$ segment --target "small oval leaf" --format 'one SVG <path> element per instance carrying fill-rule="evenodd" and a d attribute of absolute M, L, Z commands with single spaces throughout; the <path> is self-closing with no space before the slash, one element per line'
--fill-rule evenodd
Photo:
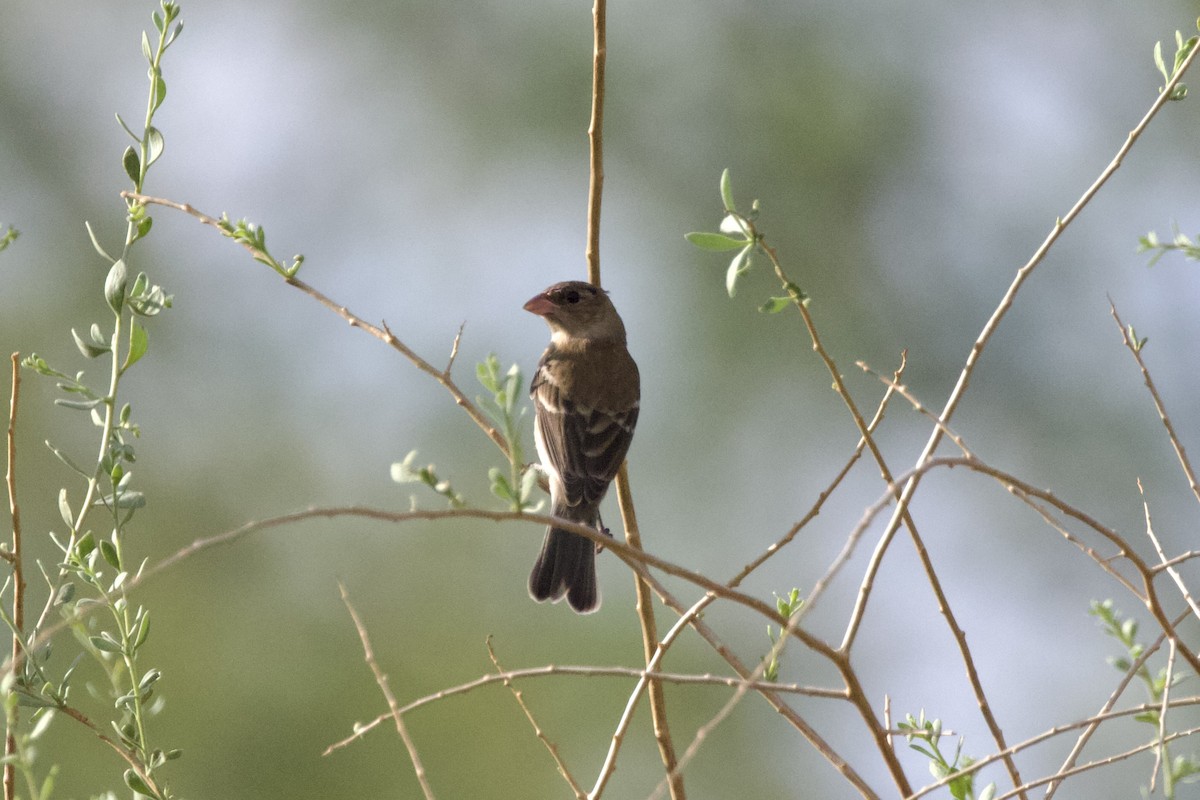
<path fill-rule="evenodd" d="M 730 172 L 727 168 L 723 170 L 720 180 L 720 191 L 724 208 L 730 212 L 735 212 L 735 208 L 731 185 Z"/>
<path fill-rule="evenodd" d="M 124 774 L 124 779 L 127 786 L 135 792 L 151 797 L 157 796 L 157 793 L 150 788 L 141 776 L 136 773 L 133 769 L 127 769 Z"/>
<path fill-rule="evenodd" d="M 74 526 L 73 514 L 70 507 L 66 488 L 61 488 L 58 499 L 58 504 L 61 517 L 69 529 Z"/>
<path fill-rule="evenodd" d="M 99 545 L 100 553 L 108 564 L 116 569 L 120 569 L 121 567 L 119 555 L 114 545 L 108 540 L 100 540 Z"/>
<path fill-rule="evenodd" d="M 714 252 L 723 252 L 745 247 L 747 243 L 745 239 L 739 239 L 719 233 L 705 232 L 692 232 L 685 234 L 685 238 L 694 245 L 702 249 Z"/>
<path fill-rule="evenodd" d="M 119 643 L 112 639 L 110 635 L 105 634 L 103 635 L 89 637 L 89 640 L 93 647 L 100 651 L 114 653 L 121 653 L 122 649 Z"/>
<path fill-rule="evenodd" d="M 148 347 L 148 340 L 146 331 L 144 327 L 138 324 L 135 319 L 132 325 L 129 349 L 125 364 L 125 368 L 132 366 L 145 355 Z"/>
<path fill-rule="evenodd" d="M 106 279 L 104 290 L 106 300 L 115 313 L 120 314 L 124 306 L 127 283 L 127 270 L 124 260 L 120 259 L 113 264 Z"/>
<path fill-rule="evenodd" d="M 131 145 L 124 152 L 122 160 L 123 166 L 128 177 L 133 181 L 135 185 L 138 185 L 141 179 L 140 168 L 140 161 L 138 153 Z"/>
<path fill-rule="evenodd" d="M 164 147 L 164 141 L 163 136 L 157 128 L 152 126 L 147 128 L 146 133 L 147 155 L 147 166 L 153 164 L 162 154 Z"/>

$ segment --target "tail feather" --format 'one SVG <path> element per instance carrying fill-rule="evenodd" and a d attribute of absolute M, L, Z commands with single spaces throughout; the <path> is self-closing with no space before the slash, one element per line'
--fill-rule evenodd
<path fill-rule="evenodd" d="M 599 609 L 600 599 L 595 569 L 595 544 L 590 540 L 577 534 L 557 528 L 548 528 L 541 551 L 530 575 L 529 588 L 530 595 L 539 602 L 547 600 L 558 601 L 565 595 L 570 606 L 578 613 L 589 613 Z"/>

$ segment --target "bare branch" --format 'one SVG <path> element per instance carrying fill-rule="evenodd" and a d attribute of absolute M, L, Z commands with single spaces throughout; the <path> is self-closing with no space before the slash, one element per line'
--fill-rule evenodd
<path fill-rule="evenodd" d="M 20 390 L 20 354 L 15 352 L 11 354 L 11 384 L 10 407 L 7 430 L 7 458 L 6 483 L 12 527 L 11 552 L 8 559 L 13 571 L 13 633 L 11 655 L 12 663 L 16 663 L 22 655 L 22 633 L 24 629 L 24 606 L 25 584 L 22 557 L 22 539 L 20 509 L 16 491 L 16 421 L 18 413 Z M 3 771 L 3 790 L 5 800 L 15 800 L 15 773 L 17 749 L 16 732 L 18 721 L 18 704 L 13 704 L 8 707 L 6 722 L 5 755 Z"/>
<path fill-rule="evenodd" d="M 1176 454 L 1194 496 L 1200 501 L 1200 487 L 1183 445 L 1176 432 L 1164 404 L 1141 354 L 1141 345 L 1132 340 L 1127 327 L 1121 319 L 1113 302 L 1110 297 L 1110 312 L 1119 330 L 1124 344 L 1130 352 L 1138 365 L 1159 417 L 1167 432 L 1169 440 Z"/>
<path fill-rule="evenodd" d="M 389 707 L 389 715 L 394 721 L 396 729 L 407 751 L 423 793 L 427 800 L 436 800 L 429 784 L 426 773 L 413 740 L 403 720 L 403 714 L 390 688 L 387 677 L 377 663 L 365 625 L 349 598 L 345 585 L 340 580 L 338 584 L 341 597 L 351 617 L 361 642 L 365 659 Z"/>

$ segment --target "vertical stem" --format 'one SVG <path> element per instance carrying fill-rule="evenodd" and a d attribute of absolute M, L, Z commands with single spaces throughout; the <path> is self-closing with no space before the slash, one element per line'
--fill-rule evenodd
<path fill-rule="evenodd" d="M 660 681 L 651 679 L 647 686 L 650 702 L 654 733 L 660 752 L 660 756 L 667 773 L 672 800 L 684 800 L 685 794 L 682 773 L 677 771 L 678 762 L 667 719 L 663 686 Z M 637 602 L 636 606 L 641 622 L 644 656 L 648 667 L 653 668 L 659 641 L 653 607 L 653 597 L 649 586 L 638 576 L 635 581 Z M 617 495 L 627 543 L 638 551 L 642 549 L 639 529 L 629 484 L 627 463 L 623 463 L 616 479 Z"/>
<path fill-rule="evenodd" d="M 604 178 L 603 165 L 603 114 L 605 94 L 606 34 L 606 0 L 594 0 L 593 12 L 594 24 L 593 82 L 591 117 L 588 131 L 590 154 L 586 259 L 589 282 L 597 286 L 601 285 L 599 240 L 601 207 Z M 672 800 L 685 800 L 682 775 L 676 772 L 677 760 L 667 721 L 664 694 L 661 682 L 653 680 L 648 684 L 654 730 L 663 763 L 669 778 Z M 659 647 L 651 590 L 645 582 L 636 577 L 637 608 L 642 630 L 644 657 L 649 665 Z M 627 465 L 623 463 L 616 479 L 616 488 L 627 544 L 641 550 L 641 541 L 628 478 Z"/>
<path fill-rule="evenodd" d="M 7 430 L 7 467 L 6 480 L 12 524 L 13 610 L 14 630 L 12 644 L 12 662 L 14 670 L 21 656 L 21 633 L 24 628 L 24 596 L 25 582 L 23 577 L 20 514 L 16 493 L 15 464 L 16 455 L 15 426 L 18 408 L 20 378 L 18 353 L 13 353 L 11 357 L 12 367 L 12 384 L 9 419 Z M 18 710 L 14 704 L 8 715 L 5 743 L 5 761 L 3 771 L 3 790 L 5 800 L 13 800 L 15 796 L 16 727 L 18 720 Z"/>
<path fill-rule="evenodd" d="M 601 203 L 604 179 L 603 166 L 603 113 L 605 89 L 606 37 L 606 0 L 595 0 L 593 9 L 594 25 L 593 84 L 591 116 L 588 132 L 590 148 L 590 158 L 588 208 L 588 225 L 586 254 L 588 281 L 597 286 L 601 285 L 599 242 Z"/>

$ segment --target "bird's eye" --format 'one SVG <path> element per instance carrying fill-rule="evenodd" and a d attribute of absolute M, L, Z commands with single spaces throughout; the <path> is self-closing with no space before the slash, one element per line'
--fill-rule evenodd
<path fill-rule="evenodd" d="M 579 291 L 571 290 L 565 293 L 564 299 L 569 303 L 574 304 L 579 302 L 581 298 Z"/>

